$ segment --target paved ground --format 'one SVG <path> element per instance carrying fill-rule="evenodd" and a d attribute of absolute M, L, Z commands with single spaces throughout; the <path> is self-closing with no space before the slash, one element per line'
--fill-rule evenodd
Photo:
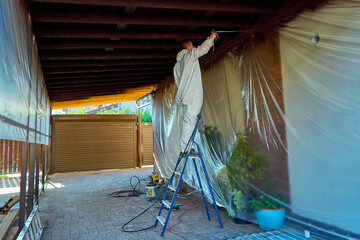
<path fill-rule="evenodd" d="M 2 202 L 6 202 L 10 199 L 8 198 L 13 198 L 19 195 L 20 191 L 20 174 L 11 174 L 10 177 L 0 177 L 0 205 Z"/>
<path fill-rule="evenodd" d="M 163 238 L 159 236 L 162 228 L 160 223 L 157 228 L 153 228 L 146 231 L 131 233 L 121 232 L 121 226 L 139 213 L 143 211 L 139 206 L 146 207 L 150 204 L 140 197 L 120 198 L 113 198 L 108 195 L 115 191 L 129 189 L 129 179 L 133 174 L 143 179 L 151 174 L 152 168 L 144 169 L 133 169 L 79 173 L 56 174 L 50 176 L 50 180 L 47 185 L 47 189 L 40 199 L 40 214 L 42 222 L 46 225 L 42 236 L 42 240 L 73 239 L 129 239 L 136 240 L 145 239 L 149 240 L 160 239 L 226 239 L 240 236 L 246 234 L 256 233 L 261 231 L 255 224 L 243 225 L 234 224 L 223 209 L 219 210 L 225 227 L 221 230 L 216 219 L 208 222 L 201 198 L 192 195 L 182 199 L 178 198 L 178 203 L 185 204 L 178 210 L 173 210 L 168 227 Z M 136 229 L 151 226 L 154 222 L 154 216 L 149 213 L 146 213 L 127 226 L 127 229 Z M 159 208 L 152 208 L 151 212 L 156 215 Z M 171 232 L 168 230 L 172 226 Z"/>

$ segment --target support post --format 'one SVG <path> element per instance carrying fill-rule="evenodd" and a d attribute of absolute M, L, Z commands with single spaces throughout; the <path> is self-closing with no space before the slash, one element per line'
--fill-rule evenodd
<path fill-rule="evenodd" d="M 26 220 L 26 195 L 27 169 L 27 165 L 29 157 L 29 144 L 25 142 L 21 142 L 21 159 L 20 163 L 21 163 L 20 169 L 21 173 L 20 184 L 20 193 L 19 214 L 19 232 L 23 228 Z"/>
<path fill-rule="evenodd" d="M 42 185 L 42 191 L 44 191 L 45 182 L 46 168 L 47 167 L 46 164 L 46 158 L 48 157 L 46 149 L 47 149 L 47 146 L 45 145 L 41 145 L 41 154 L 42 158 L 41 156 L 42 164 L 42 181 L 41 179 Z"/>
<path fill-rule="evenodd" d="M 39 176 L 40 170 L 40 163 L 41 153 L 40 151 L 41 145 L 36 145 L 35 158 L 35 170 L 36 168 L 35 177 L 35 189 L 34 193 L 35 197 L 35 203 L 38 204 L 39 193 L 40 175 Z"/>
<path fill-rule="evenodd" d="M 33 209 L 34 195 L 34 180 L 35 160 L 36 144 L 34 143 L 30 143 L 29 146 L 29 155 L 30 153 L 29 162 L 29 167 L 28 186 L 28 190 L 27 209 L 27 215 L 29 215 Z"/>

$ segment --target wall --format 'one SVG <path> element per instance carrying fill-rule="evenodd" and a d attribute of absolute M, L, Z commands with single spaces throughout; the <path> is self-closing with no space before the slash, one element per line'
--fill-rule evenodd
<path fill-rule="evenodd" d="M 304 12 L 280 32 L 280 44 L 287 127 L 291 197 L 294 213 L 356 233 L 360 233 L 360 136 L 360 51 L 360 1 L 330 1 L 328 5 L 315 12 Z M 312 42 L 312 38 L 316 32 L 320 35 L 320 41 L 317 45 Z"/>
<path fill-rule="evenodd" d="M 242 72 L 241 79 L 244 83 L 243 95 L 246 112 L 245 119 L 246 130 L 250 135 L 250 144 L 253 148 L 261 151 L 263 156 L 263 162 L 266 169 L 266 176 L 264 180 L 270 180 L 273 190 L 277 193 L 285 197 L 288 203 L 290 202 L 289 189 L 288 164 L 287 157 L 286 131 L 285 122 L 283 118 L 284 110 L 284 96 L 283 96 L 280 53 L 279 44 L 279 35 L 277 33 L 268 36 L 265 40 L 260 43 L 250 42 L 244 46 L 244 55 L 241 68 Z M 262 182 L 254 183 L 263 190 L 268 191 L 264 187 Z"/>

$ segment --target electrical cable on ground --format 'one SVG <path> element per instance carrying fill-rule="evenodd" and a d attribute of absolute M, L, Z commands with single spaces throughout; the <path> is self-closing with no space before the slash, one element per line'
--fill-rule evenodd
<path fill-rule="evenodd" d="M 168 229 L 170 233 L 174 234 L 184 239 L 184 240 L 188 240 L 188 239 L 177 233 L 172 231 L 172 227 L 173 228 L 178 225 L 180 224 L 180 218 L 186 213 L 194 209 L 198 208 L 198 206 L 195 206 L 191 203 L 197 202 L 197 200 L 195 200 L 193 201 L 184 203 L 184 205 L 189 206 L 193 206 L 195 207 L 190 208 L 186 210 L 178 216 L 178 222 L 174 224 Z"/>

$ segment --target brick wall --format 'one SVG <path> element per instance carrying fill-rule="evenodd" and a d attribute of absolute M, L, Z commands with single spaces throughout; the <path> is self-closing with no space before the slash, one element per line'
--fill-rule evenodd
<path fill-rule="evenodd" d="M 256 48 L 251 50 L 245 59 L 245 67 L 251 68 L 251 80 L 254 91 L 248 96 L 253 100 L 255 96 L 256 102 L 256 107 L 251 108 L 250 113 L 247 117 L 247 129 L 250 134 L 250 144 L 261 151 L 264 156 L 264 162 L 268 169 L 267 173 L 272 182 L 275 191 L 280 193 L 285 196 L 289 201 L 289 184 L 286 135 L 286 128 L 284 120 L 280 113 L 284 113 L 284 102 L 280 55 L 278 34 L 268 38 L 262 43 L 256 46 Z M 255 114 L 255 110 L 258 115 L 256 120 Z M 261 185 L 261 183 L 256 183 L 256 185 Z M 251 100 L 253 104 L 255 101 Z"/>

